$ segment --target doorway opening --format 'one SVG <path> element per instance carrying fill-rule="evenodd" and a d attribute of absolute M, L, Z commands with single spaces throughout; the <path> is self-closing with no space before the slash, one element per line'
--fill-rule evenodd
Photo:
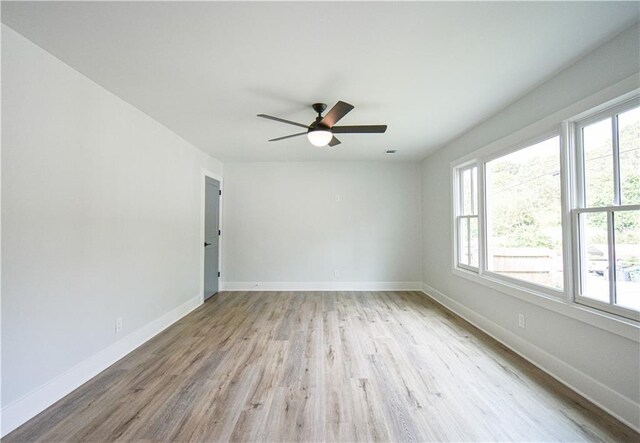
<path fill-rule="evenodd" d="M 220 263 L 220 238 L 221 234 L 220 225 L 220 204 L 221 190 L 220 181 L 209 176 L 205 176 L 204 209 L 204 269 L 203 296 L 204 302 L 219 291 Z"/>

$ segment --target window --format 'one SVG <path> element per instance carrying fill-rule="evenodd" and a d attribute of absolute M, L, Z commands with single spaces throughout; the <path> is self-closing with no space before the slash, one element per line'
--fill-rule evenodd
<path fill-rule="evenodd" d="M 498 141 L 453 164 L 454 273 L 522 298 L 546 295 L 573 305 L 577 303 L 622 317 L 640 321 L 640 96 L 636 90 L 634 97 L 606 108 L 604 103 L 584 118 L 559 122 L 531 142 L 511 145 Z M 542 305 L 552 306 L 542 299 L 535 299 Z M 524 132 L 534 135 L 529 127 Z M 587 311 L 581 310 L 575 316 Z"/>
<path fill-rule="evenodd" d="M 623 315 L 640 310 L 640 106 L 632 102 L 595 115 L 576 124 L 577 184 L 577 204 L 573 212 L 578 252 L 576 267 L 577 292 L 575 301 Z"/>
<path fill-rule="evenodd" d="M 503 276 L 561 290 L 563 285 L 562 221 L 560 167 L 560 137 L 556 136 L 487 162 L 485 167 L 486 177 L 487 257 L 487 270 Z"/>
<path fill-rule="evenodd" d="M 458 184 L 458 207 L 456 220 L 457 240 L 457 265 L 471 270 L 477 270 L 479 258 L 478 236 L 479 232 L 478 219 L 477 169 L 477 166 L 469 166 L 457 170 Z"/>

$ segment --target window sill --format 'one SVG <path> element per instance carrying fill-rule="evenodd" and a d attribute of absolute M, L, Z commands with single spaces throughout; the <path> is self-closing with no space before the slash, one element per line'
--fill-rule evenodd
<path fill-rule="evenodd" d="M 454 267 L 452 270 L 453 274 L 497 291 L 562 315 L 599 328 L 626 338 L 640 344 L 640 323 L 592 308 L 567 301 L 562 298 L 531 290 L 484 275 Z"/>

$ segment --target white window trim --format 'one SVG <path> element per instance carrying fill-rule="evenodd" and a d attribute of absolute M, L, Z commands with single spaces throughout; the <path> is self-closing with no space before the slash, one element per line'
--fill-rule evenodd
<path fill-rule="evenodd" d="M 640 322 L 587 305 L 577 303 L 574 299 L 575 288 L 573 284 L 578 245 L 574 238 L 573 218 L 571 208 L 577 207 L 575 187 L 579 178 L 575 176 L 575 152 L 566 145 L 573 145 L 575 134 L 574 122 L 589 116 L 597 110 L 606 110 L 613 104 L 618 105 L 630 99 L 638 98 L 639 91 L 637 85 L 640 80 L 640 75 L 635 74 L 619 82 L 500 139 L 493 142 L 450 163 L 450 181 L 453 185 L 452 192 L 452 238 L 452 274 L 562 315 L 588 324 L 640 343 Z M 551 295 L 546 291 L 540 291 L 541 286 L 533 288 L 522 285 L 523 281 L 500 278 L 496 279 L 491 273 L 481 272 L 485 268 L 486 240 L 486 230 L 484 226 L 484 164 L 488 159 L 499 157 L 528 146 L 531 141 L 545 139 L 550 132 L 560 133 L 561 190 L 564 270 L 564 290 L 560 292 L 552 290 Z M 465 269 L 457 265 L 457 240 L 456 236 L 457 212 L 458 187 L 456 178 L 458 169 L 475 163 L 478 167 L 479 262 L 480 266 L 478 272 Z"/>
<path fill-rule="evenodd" d="M 502 275 L 491 271 L 487 269 L 488 253 L 486 201 L 486 183 L 485 179 L 486 173 L 485 167 L 488 162 L 560 135 L 561 125 L 555 125 L 535 136 L 530 137 L 519 142 L 481 155 L 471 161 L 452 164 L 452 176 L 454 201 L 452 205 L 454 229 L 452 233 L 454 254 L 453 269 L 471 272 L 481 277 L 486 277 L 495 282 L 501 282 L 510 287 L 519 287 L 537 296 L 543 294 L 550 297 L 563 298 L 563 291 L 557 289 L 536 284 Z M 479 267 L 475 268 L 459 263 L 458 250 L 458 220 L 461 206 L 460 181 L 461 172 L 473 166 L 477 166 L 477 197 L 479 240 Z M 561 187 L 564 186 L 563 174 L 561 170 Z M 563 255 L 565 246 L 563 242 Z M 565 277 L 563 283 L 567 283 Z"/>
<path fill-rule="evenodd" d="M 620 205 L 621 199 L 619 157 L 619 147 L 617 142 L 618 132 L 616 115 L 626 111 L 640 106 L 640 94 L 619 101 L 613 105 L 589 114 L 585 117 L 568 122 L 568 128 L 575 141 L 572 154 L 575 167 L 576 178 L 572 183 L 572 188 L 575 199 L 571 208 L 571 224 L 573 252 L 575 258 L 572 262 L 571 270 L 574 287 L 572 293 L 574 302 L 584 305 L 609 312 L 613 314 L 629 318 L 636 321 L 640 321 L 640 312 L 615 305 L 611 299 L 608 304 L 582 295 L 582 275 L 581 270 L 582 260 L 580 248 L 580 236 L 579 215 L 583 213 L 606 212 L 608 221 L 609 245 L 608 257 L 615 259 L 615 251 L 613 251 L 613 240 L 612 213 L 617 211 L 634 210 L 640 210 L 640 205 Z M 582 139 L 582 129 L 586 126 L 608 118 L 612 119 L 612 144 L 614 192 L 614 205 L 603 207 L 586 207 L 584 181 L 584 155 Z M 611 274 L 616 272 L 614 267 L 609 266 L 609 297 L 613 297 L 615 281 Z"/>
<path fill-rule="evenodd" d="M 478 176 L 480 173 L 479 163 L 475 160 L 470 160 L 451 167 L 452 194 L 454 197 L 454 203 L 452 206 L 452 250 L 453 252 L 452 257 L 453 261 L 452 265 L 454 269 L 458 268 L 476 274 L 478 273 L 482 266 L 482 246 L 480 238 L 481 227 L 480 206 L 480 188 L 476 189 L 477 200 L 473 203 L 477 210 L 475 215 L 465 215 L 461 214 L 462 210 L 461 194 L 462 186 L 462 173 L 466 170 L 476 167 Z M 458 221 L 460 217 L 466 217 L 470 218 L 474 217 L 478 219 L 479 247 L 479 255 L 478 259 L 479 263 L 479 267 L 471 266 L 460 262 L 459 250 L 460 246 L 459 239 L 459 225 Z M 471 195 L 473 200 L 473 191 Z"/>

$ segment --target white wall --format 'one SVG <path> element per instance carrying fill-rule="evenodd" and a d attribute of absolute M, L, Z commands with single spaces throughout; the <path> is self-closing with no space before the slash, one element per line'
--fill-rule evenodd
<path fill-rule="evenodd" d="M 490 119 L 442 148 L 424 160 L 422 167 L 423 231 L 423 276 L 428 292 L 478 323 L 521 353 L 552 372 L 631 424 L 640 427 L 638 404 L 640 400 L 640 345 L 635 341 L 512 297 L 453 275 L 451 249 L 452 244 L 450 162 L 503 137 L 507 136 L 637 73 L 640 65 L 640 33 L 636 25 L 596 50 Z M 524 313 L 527 318 L 527 329 L 517 328 L 517 313 Z M 636 77 L 629 84 L 629 90 L 640 86 Z"/>
<path fill-rule="evenodd" d="M 3 409 L 40 387 L 129 334 L 200 295 L 201 213 L 202 167 L 221 174 L 222 164 L 207 156 L 164 127 L 11 30 L 2 25 L 2 399 Z M 125 329 L 117 337 L 114 332 L 114 321 L 121 315 Z"/>
<path fill-rule="evenodd" d="M 359 163 L 332 162 L 292 163 L 225 163 L 225 180 L 223 220 L 223 287 L 229 289 L 249 289 L 260 283 L 259 289 L 306 289 L 415 287 L 421 280 L 420 269 L 420 166 L 416 163 L 363 162 Z M 340 277 L 334 277 L 334 269 L 339 269 Z"/>

